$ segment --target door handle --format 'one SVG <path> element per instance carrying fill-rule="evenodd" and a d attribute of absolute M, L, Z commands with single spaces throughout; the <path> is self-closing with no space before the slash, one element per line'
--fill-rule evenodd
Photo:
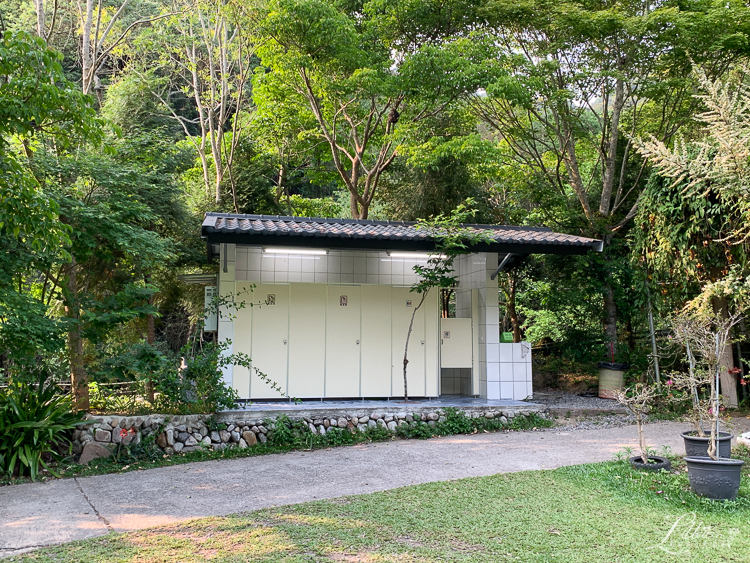
<path fill-rule="evenodd" d="M 285 338 L 283 341 L 284 346 L 285 345 L 287 344 L 287 340 Z"/>
<path fill-rule="evenodd" d="M 356 340 L 356 344 L 359 345 L 360 344 L 360 340 Z"/>
<path fill-rule="evenodd" d="M 421 345 L 424 345 L 425 343 L 425 342 L 423 339 L 421 342 Z"/>

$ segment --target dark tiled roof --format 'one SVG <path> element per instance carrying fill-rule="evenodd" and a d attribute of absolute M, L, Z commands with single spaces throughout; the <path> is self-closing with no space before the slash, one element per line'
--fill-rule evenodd
<path fill-rule="evenodd" d="M 295 217 L 214 213 L 206 213 L 202 228 L 203 235 L 209 242 L 227 238 L 219 235 L 233 235 L 232 239 L 238 242 L 250 234 L 248 244 L 255 244 L 259 235 L 264 239 L 262 243 L 271 245 L 294 244 L 290 239 L 306 238 L 306 246 L 312 243 L 310 237 L 340 241 L 383 241 L 382 247 L 387 249 L 391 243 L 429 243 L 431 238 L 428 232 L 416 228 L 416 223 L 411 222 Z M 557 233 L 545 228 L 541 228 L 495 225 L 463 225 L 475 231 L 491 231 L 493 240 L 499 245 L 578 247 L 583 252 L 589 249 L 600 250 L 601 242 L 595 239 Z M 328 242 L 320 240 L 318 245 L 326 246 Z"/>

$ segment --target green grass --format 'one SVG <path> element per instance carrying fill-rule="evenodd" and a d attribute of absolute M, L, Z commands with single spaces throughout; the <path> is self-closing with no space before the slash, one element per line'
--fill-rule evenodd
<path fill-rule="evenodd" d="M 746 468 L 739 500 L 725 503 L 699 499 L 689 492 L 685 469 L 678 461 L 672 473 L 636 473 L 624 460 L 542 471 L 507 474 L 407 487 L 385 492 L 297 505 L 220 518 L 211 518 L 126 534 L 116 534 L 35 552 L 14 561 L 110 563 L 133 562 L 252 561 L 262 563 L 304 563 L 337 561 L 382 562 L 600 562 L 729 561 L 746 562 L 750 557 L 750 469 Z M 750 461 L 748 449 L 736 452 Z M 670 528 L 682 517 L 676 529 L 669 535 Z"/>

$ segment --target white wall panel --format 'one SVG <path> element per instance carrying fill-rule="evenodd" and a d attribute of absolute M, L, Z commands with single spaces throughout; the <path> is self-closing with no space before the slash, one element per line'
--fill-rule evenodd
<path fill-rule="evenodd" d="M 439 316 L 439 290 L 433 289 L 427 297 L 423 306 L 425 319 L 425 396 L 434 397 L 439 395 L 440 373 L 440 358 L 439 339 L 440 335 Z"/>
<path fill-rule="evenodd" d="M 441 368 L 471 368 L 473 364 L 473 346 L 472 319 L 468 318 L 440 318 Z"/>
<path fill-rule="evenodd" d="M 238 309 L 235 314 L 233 347 L 234 352 L 245 353 L 252 358 L 252 351 L 251 347 L 252 341 L 252 313 L 253 307 L 249 306 L 252 301 L 252 295 L 250 291 L 252 284 L 248 283 L 237 283 L 235 295 L 238 301 L 246 301 L 246 307 Z M 247 368 L 240 366 L 234 366 L 233 387 L 242 399 L 246 399 L 250 398 L 250 372 Z"/>

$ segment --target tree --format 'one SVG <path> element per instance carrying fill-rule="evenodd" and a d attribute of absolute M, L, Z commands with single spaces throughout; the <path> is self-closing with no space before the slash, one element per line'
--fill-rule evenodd
<path fill-rule="evenodd" d="M 136 16 L 135 20 L 124 25 L 124 29 L 118 29 L 119 24 L 124 22 L 130 0 L 123 0 L 114 11 L 100 0 L 95 4 L 94 0 L 76 0 L 80 19 L 82 77 L 82 90 L 84 94 L 90 94 L 93 89 L 101 101 L 101 85 L 99 76 L 109 56 L 127 37 L 132 30 L 139 26 L 154 22 L 172 15 L 168 13 L 142 17 Z M 43 5 L 42 0 L 35 0 L 38 6 L 37 13 L 43 12 Z"/>
<path fill-rule="evenodd" d="M 433 219 L 419 221 L 417 229 L 426 231 L 434 242 L 435 247 L 425 265 L 415 265 L 414 270 L 419 277 L 409 290 L 420 295 L 419 301 L 413 310 L 407 334 L 403 361 L 404 401 L 408 401 L 408 390 L 407 375 L 409 342 L 416 314 L 432 289 L 447 289 L 455 287 L 459 281 L 453 268 L 456 258 L 471 252 L 471 247 L 479 243 L 492 241 L 489 233 L 475 228 L 465 227 L 461 224 L 475 214 L 470 208 L 474 202 L 468 199 L 465 204 L 460 204 L 449 216 L 439 215 Z"/>
<path fill-rule="evenodd" d="M 334 169 L 350 196 L 350 213 L 353 218 L 366 219 L 384 173 L 390 167 L 399 151 L 399 146 L 416 124 L 440 112 L 460 95 L 475 88 L 467 58 L 473 50 L 472 42 L 456 40 L 444 46 L 435 44 L 436 36 L 417 45 L 393 35 L 393 30 L 384 24 L 400 6 L 376 3 L 354 6 L 348 12 L 333 3 L 323 0 L 275 0 L 269 4 L 259 28 L 258 53 L 269 71 L 256 77 L 256 89 L 262 84 L 266 93 L 285 91 L 289 102 L 310 112 L 315 124 L 315 135 L 328 145 Z M 440 36 L 434 5 L 430 5 L 422 22 Z M 464 73 L 455 72 L 456 67 L 463 67 Z"/>
<path fill-rule="evenodd" d="M 142 60 L 130 67 L 130 71 L 138 74 L 145 85 L 181 127 L 199 157 L 206 193 L 213 193 L 215 203 L 222 203 L 224 181 L 228 176 L 234 212 L 238 212 L 235 181 L 232 172 L 232 165 L 245 121 L 239 118 L 249 97 L 247 91 L 252 69 L 257 63 L 249 30 L 238 20 L 237 7 L 229 2 L 215 2 L 200 0 L 184 0 L 179 13 L 170 15 L 140 37 L 139 44 Z M 189 111 L 180 111 L 177 102 L 190 104 Z M 247 11 L 253 9 L 251 3 L 242 7 Z"/>
<path fill-rule="evenodd" d="M 54 143 L 59 154 L 65 154 L 83 139 L 98 140 L 102 123 L 89 106 L 89 99 L 64 78 L 60 54 L 46 47 L 44 40 L 23 32 L 4 32 L 0 38 L 0 173 L 0 237 L 4 251 L 0 256 L 0 353 L 4 358 L 6 372 L 22 376 L 25 370 L 34 369 L 39 363 L 37 357 L 40 351 L 51 353 L 61 346 L 62 324 L 49 315 L 51 297 L 44 285 L 33 291 L 29 278 L 35 278 L 53 262 L 69 258 L 65 246 L 70 240 L 70 229 L 59 222 L 60 206 L 34 170 L 44 140 Z"/>
<path fill-rule="evenodd" d="M 678 271 L 693 282 L 685 288 L 686 282 L 679 284 L 685 289 L 724 279 L 732 265 L 747 271 L 748 264 L 746 242 L 749 235 L 750 206 L 747 196 L 750 191 L 748 160 L 750 153 L 750 88 L 745 81 L 746 68 L 741 67 L 735 72 L 712 80 L 698 67 L 695 74 L 703 92 L 695 96 L 706 108 L 695 117 L 702 127 L 693 143 L 678 139 L 672 149 L 653 136 L 647 141 L 638 141 L 638 151 L 651 162 L 664 181 L 655 180 L 653 190 L 640 218 L 641 229 L 636 239 L 646 265 L 656 273 L 674 278 Z M 722 391 L 730 407 L 736 407 L 738 403 L 731 342 L 727 341 L 722 350 L 720 362 L 722 369 Z M 716 293 L 712 297 L 713 312 L 726 320 L 732 315 L 726 294 Z"/>
<path fill-rule="evenodd" d="M 662 140 L 670 139 L 682 127 L 689 124 L 697 103 L 690 96 L 693 86 L 688 53 L 711 74 L 720 74 L 732 61 L 747 54 L 748 10 L 741 2 L 718 5 L 701 1 L 657 3 L 638 2 L 615 6 L 607 2 L 530 0 L 519 3 L 489 2 L 486 11 L 488 25 L 483 28 L 489 41 L 498 47 L 497 61 L 487 60 L 488 73 L 484 91 L 467 99 L 477 116 L 496 131 L 518 162 L 538 172 L 546 190 L 560 195 L 570 210 L 567 229 L 610 240 L 622 233 L 636 215 L 647 175 L 645 162 L 637 152 L 630 137 L 647 130 Z M 609 271 L 601 274 L 605 313 L 604 323 L 607 340 L 617 342 L 617 305 L 614 288 L 607 283 Z"/>

